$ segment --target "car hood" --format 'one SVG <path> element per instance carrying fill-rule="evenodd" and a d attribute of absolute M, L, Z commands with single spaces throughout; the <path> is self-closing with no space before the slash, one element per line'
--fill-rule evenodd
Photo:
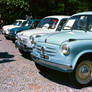
<path fill-rule="evenodd" d="M 16 27 L 14 28 L 13 28 L 9 31 L 18 31 L 22 30 L 22 27 Z"/>
<path fill-rule="evenodd" d="M 45 33 L 56 32 L 52 29 L 41 28 L 37 28 L 35 29 L 27 30 L 19 33 L 16 35 L 21 36 L 28 36 L 26 37 L 33 35 L 34 34 Z"/>
<path fill-rule="evenodd" d="M 9 31 L 22 31 L 30 29 L 30 27 L 28 26 L 22 26 L 20 27 L 13 28 Z"/>
<path fill-rule="evenodd" d="M 92 39 L 92 32 L 76 31 L 68 31 L 67 33 L 67 29 L 66 31 L 60 32 L 49 34 L 43 36 L 38 39 L 39 42 L 44 42 L 48 43 L 53 44 L 61 45 L 62 42 L 69 40 L 79 40 L 83 39 L 81 40 L 86 39 Z"/>

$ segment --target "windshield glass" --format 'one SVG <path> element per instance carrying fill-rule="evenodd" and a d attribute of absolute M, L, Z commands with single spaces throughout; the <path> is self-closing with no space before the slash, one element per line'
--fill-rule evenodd
<path fill-rule="evenodd" d="M 58 21 L 58 19 L 56 18 L 44 18 L 46 19 L 42 19 L 38 25 L 37 27 L 40 28 L 44 27 L 47 23 L 49 25 L 49 29 L 54 29 Z"/>
<path fill-rule="evenodd" d="M 24 21 L 21 26 L 29 26 L 32 22 L 33 21 Z"/>
<path fill-rule="evenodd" d="M 13 24 L 13 25 L 20 26 L 22 22 L 23 21 L 15 21 Z"/>
<path fill-rule="evenodd" d="M 63 29 L 66 30 L 83 30 L 92 31 L 92 16 L 90 15 L 83 15 L 79 16 L 74 16 L 70 18 L 64 26 Z"/>

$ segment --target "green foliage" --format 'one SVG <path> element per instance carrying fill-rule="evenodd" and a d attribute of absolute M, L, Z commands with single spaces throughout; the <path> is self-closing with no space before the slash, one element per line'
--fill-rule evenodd
<path fill-rule="evenodd" d="M 28 11 L 29 7 L 28 2 L 27 2 L 23 0 L 0 0 L 0 17 L 4 19 L 5 21 L 6 22 L 11 23 L 17 19 L 20 18 L 25 18 L 25 15 L 28 13 L 26 12 L 30 12 Z"/>
<path fill-rule="evenodd" d="M 0 0 L 0 17 L 4 19 L 6 21 L 4 22 L 11 23 L 16 19 L 23 18 L 25 19 L 26 14 L 27 15 L 31 16 L 31 15 L 35 18 L 42 18 L 49 15 L 71 15 L 78 12 L 91 10 L 92 6 L 91 3 L 90 5 L 91 0 Z"/>

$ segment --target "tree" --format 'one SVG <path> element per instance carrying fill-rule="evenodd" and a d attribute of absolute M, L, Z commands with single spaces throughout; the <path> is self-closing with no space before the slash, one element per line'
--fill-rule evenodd
<path fill-rule="evenodd" d="M 0 17 L 2 17 L 8 24 L 11 23 L 17 19 L 21 18 L 25 19 L 25 17 L 26 15 L 31 16 L 32 14 L 33 18 L 42 18 L 49 15 L 72 15 L 72 14 L 80 12 L 85 11 L 91 10 L 92 6 L 91 3 L 90 5 L 91 0 L 48 0 L 50 1 L 46 0 L 0 0 Z"/>

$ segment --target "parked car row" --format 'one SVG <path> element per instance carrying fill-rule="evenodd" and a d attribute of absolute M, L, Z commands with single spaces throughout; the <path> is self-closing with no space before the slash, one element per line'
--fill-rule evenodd
<path fill-rule="evenodd" d="M 50 16 L 43 18 L 35 29 L 26 30 L 22 32 L 17 33 L 16 35 L 16 39 L 15 44 L 19 50 L 21 54 L 25 55 L 26 54 L 30 54 L 31 59 L 32 58 L 36 65 L 40 70 L 44 69 L 41 67 L 45 67 L 59 71 L 68 73 L 70 77 L 70 79 L 74 85 L 84 87 L 82 86 L 87 86 L 91 83 L 92 83 L 92 43 L 92 13 L 91 11 L 89 12 L 84 12 L 75 14 L 70 17 L 71 16 Z"/>
<path fill-rule="evenodd" d="M 31 29 L 35 28 L 40 21 L 40 19 L 28 19 L 26 20 L 20 20 L 18 21 L 17 19 L 17 23 L 16 21 L 12 26 L 8 27 L 10 26 L 4 26 L 3 29 L 4 30 L 3 33 L 7 39 L 8 38 L 14 40 L 16 39 L 16 34 L 22 31 Z M 15 26 L 16 25 L 18 26 Z M 5 30 L 5 28 L 6 28 L 6 29 Z"/>
<path fill-rule="evenodd" d="M 6 34 L 7 36 L 9 34 L 9 30 L 13 28 L 16 28 L 21 26 L 23 22 L 25 22 L 27 20 L 20 19 L 16 20 L 13 24 L 9 25 L 4 25 L 2 29 L 4 30 L 2 32 L 5 36 L 6 38 Z"/>
<path fill-rule="evenodd" d="M 23 54 L 27 53 L 25 54 L 29 54 L 32 50 L 33 48 L 33 44 L 31 43 L 32 39 L 33 39 L 37 36 L 36 35 L 38 36 L 39 33 L 39 36 L 42 35 L 49 33 L 57 32 L 61 31 L 61 29 L 66 21 L 68 20 L 66 19 L 70 17 L 68 16 L 49 16 L 44 18 L 40 21 L 40 22 L 36 28 L 37 29 L 34 29 L 22 32 L 18 33 L 16 37 L 17 37 L 17 39 L 15 43 L 16 43 L 16 45 L 21 53 Z M 34 38 L 32 37 L 34 34 Z"/>

